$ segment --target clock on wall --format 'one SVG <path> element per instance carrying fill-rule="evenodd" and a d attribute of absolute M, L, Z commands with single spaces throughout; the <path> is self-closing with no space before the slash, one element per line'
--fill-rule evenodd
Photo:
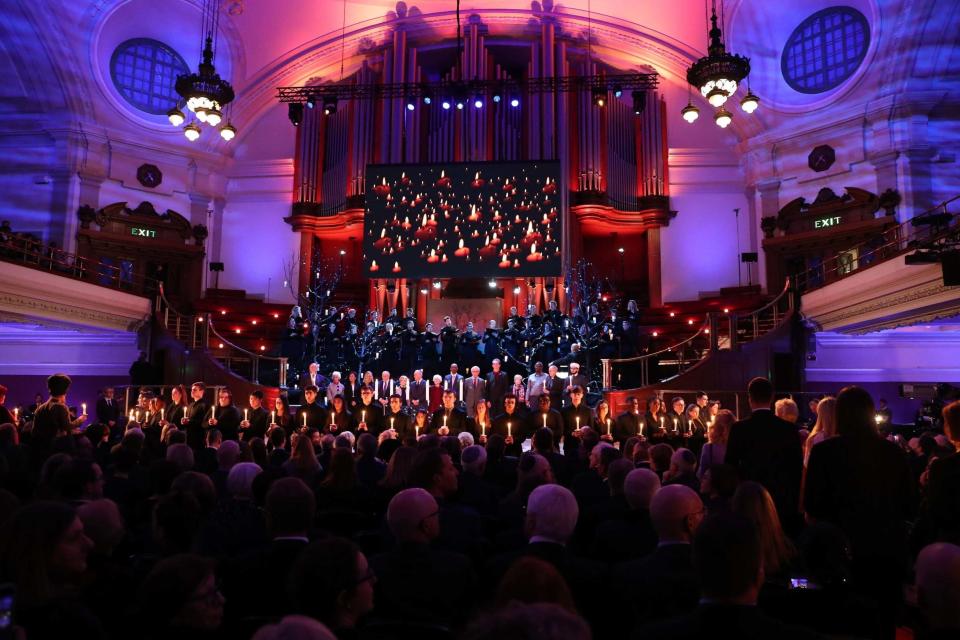
<path fill-rule="evenodd" d="M 828 170 L 834 163 L 836 158 L 834 149 L 828 145 L 819 145 L 812 150 L 808 156 L 808 166 L 815 172 L 822 172 Z"/>
<path fill-rule="evenodd" d="M 162 173 L 157 166 L 150 164 L 142 164 L 137 171 L 137 178 L 140 184 L 149 188 L 156 188 L 162 181 Z"/>

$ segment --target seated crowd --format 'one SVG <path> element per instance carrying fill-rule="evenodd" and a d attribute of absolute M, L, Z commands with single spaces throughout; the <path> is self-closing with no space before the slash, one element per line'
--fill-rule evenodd
<path fill-rule="evenodd" d="M 945 440 L 927 439 L 924 458 L 878 431 L 873 399 L 856 385 L 819 401 L 811 430 L 796 425 L 796 405 L 775 400 L 770 382 L 759 377 L 748 385 L 750 413 L 738 417 L 699 393 L 693 403 L 673 397 L 671 412 L 661 413 L 661 399 L 631 400 L 618 416 L 603 402 L 590 409 L 574 380 L 556 399 L 542 387 L 534 405 L 510 392 L 469 396 L 453 383 L 416 409 L 396 388 L 360 385 L 358 399 L 306 386 L 305 405 L 292 413 L 283 397 L 268 406 L 259 390 L 240 408 L 224 387 L 210 406 L 203 383 L 174 387 L 169 399 L 145 391 L 126 416 L 108 388 L 91 418 L 68 405 L 69 377 L 57 373 L 48 379 L 50 398 L 27 412 L 6 410 L 6 389 L 0 385 L 0 581 L 14 585 L 13 622 L 21 638 L 306 638 L 466 638 L 471 640 L 625 638 L 891 638 L 909 628 L 918 639 L 960 636 L 960 401 L 943 409 Z"/>

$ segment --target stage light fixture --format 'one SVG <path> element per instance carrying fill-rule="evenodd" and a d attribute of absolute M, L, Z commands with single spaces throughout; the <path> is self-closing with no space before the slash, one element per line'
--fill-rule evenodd
<path fill-rule="evenodd" d="M 337 95 L 326 95 L 323 100 L 323 110 L 324 114 L 328 116 L 337 113 Z"/>
<path fill-rule="evenodd" d="M 434 289 L 441 289 L 442 285 L 442 284 L 438 279 L 437 281 L 433 281 L 432 285 Z"/>
<path fill-rule="evenodd" d="M 443 99 L 441 105 L 444 110 L 449 110 L 451 107 L 451 101 L 448 99 Z"/>
<path fill-rule="evenodd" d="M 307 108 L 313 109 L 315 106 L 316 99 L 314 95 L 309 95 L 307 99 L 305 104 Z"/>
<path fill-rule="evenodd" d="M 302 103 L 290 103 L 288 106 L 288 116 L 291 122 L 294 126 L 298 126 L 302 122 L 303 116 L 303 111 L 304 107 Z"/>
<path fill-rule="evenodd" d="M 619 99 L 622 95 L 622 91 L 623 93 L 622 87 L 619 85 L 614 85 L 613 90 L 614 96 Z"/>
<path fill-rule="evenodd" d="M 484 105 L 484 101 L 482 97 L 478 96 L 474 98 L 473 104 L 476 109 L 482 109 Z"/>
<path fill-rule="evenodd" d="M 422 99 L 424 104 L 428 105 L 432 104 L 432 96 L 428 94 L 424 94 Z"/>
<path fill-rule="evenodd" d="M 719 111 L 715 114 L 715 121 L 718 126 L 725 129 L 732 121 L 732 116 L 729 111 L 721 107 Z"/>
<path fill-rule="evenodd" d="M 488 283 L 488 287 L 492 289 L 496 288 L 497 284 L 495 279 L 491 279 Z"/>
<path fill-rule="evenodd" d="M 618 251 L 620 254 L 624 254 L 625 253 L 625 249 L 623 247 L 619 247 L 618 250 Z"/>
<path fill-rule="evenodd" d="M 456 101 L 456 106 L 457 110 L 463 110 L 465 105 L 465 101 L 463 99 L 459 98 Z"/>
<path fill-rule="evenodd" d="M 502 100 L 502 96 L 500 92 L 501 91 L 495 91 L 492 96 L 492 101 L 495 103 L 500 103 Z"/>
<path fill-rule="evenodd" d="M 423 295 L 427 295 L 428 293 L 428 289 L 426 288 L 422 288 L 421 287 L 420 292 Z"/>
<path fill-rule="evenodd" d="M 416 108 L 416 99 L 412 96 L 408 96 L 406 99 L 406 109 L 409 111 L 414 111 Z"/>
<path fill-rule="evenodd" d="M 511 98 L 510 103 L 511 107 L 516 108 L 520 107 L 520 101 L 518 97 L 515 97 Z"/>
<path fill-rule="evenodd" d="M 645 109 L 646 103 L 646 93 L 639 91 L 635 91 L 632 93 L 633 105 L 633 111 L 635 115 L 641 115 Z"/>
<path fill-rule="evenodd" d="M 594 105 L 601 108 L 605 106 L 606 102 L 607 95 L 607 91 L 605 87 L 594 87 L 591 92 L 592 96 L 592 101 Z"/>
<path fill-rule="evenodd" d="M 519 295 L 521 291 L 521 289 L 519 286 L 515 286 L 513 290 L 513 292 L 515 295 Z"/>

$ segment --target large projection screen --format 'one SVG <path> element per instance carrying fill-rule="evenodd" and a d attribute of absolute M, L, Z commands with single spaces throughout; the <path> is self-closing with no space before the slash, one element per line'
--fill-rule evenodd
<path fill-rule="evenodd" d="M 369 277 L 386 278 L 524 277 L 561 275 L 562 217 L 559 162 L 500 162 L 415 165 L 369 165 L 366 170 L 366 205 L 364 229 L 364 265 Z"/>

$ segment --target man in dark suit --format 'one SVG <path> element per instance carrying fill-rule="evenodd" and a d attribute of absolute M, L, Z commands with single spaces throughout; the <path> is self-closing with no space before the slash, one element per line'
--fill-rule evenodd
<path fill-rule="evenodd" d="M 509 393 L 504 396 L 504 412 L 495 417 L 489 435 L 498 434 L 506 440 L 508 454 L 518 456 L 521 451 L 520 443 L 528 436 L 530 430 L 525 409 L 518 402 L 515 394 Z"/>
<path fill-rule="evenodd" d="M 804 628 L 790 626 L 763 613 L 757 605 L 758 595 L 764 579 L 759 533 L 745 517 L 729 512 L 716 515 L 706 520 L 696 533 L 693 544 L 693 561 L 697 578 L 701 586 L 703 599 L 694 610 L 682 616 L 643 627 L 638 632 L 638 637 L 674 640 L 701 640 L 719 635 L 731 638 L 774 638 L 792 640 L 810 640 L 823 637 Z"/>
<path fill-rule="evenodd" d="M 450 365 L 450 373 L 444 376 L 443 381 L 444 390 L 449 390 L 458 395 L 454 396 L 459 400 L 463 381 L 463 376 L 458 373 L 458 366 L 455 362 Z"/>
<path fill-rule="evenodd" d="M 646 427 L 644 419 L 640 414 L 640 402 L 638 398 L 634 396 L 630 396 L 626 398 L 627 407 L 624 412 L 617 416 L 613 434 L 613 440 L 621 442 L 621 446 L 628 438 L 640 435 L 641 429 Z"/>
<path fill-rule="evenodd" d="M 564 422 L 564 453 L 568 456 L 575 456 L 580 446 L 580 428 L 592 426 L 592 412 L 584 401 L 584 388 L 577 386 L 570 393 L 571 404 L 562 410 Z"/>
<path fill-rule="evenodd" d="M 653 497 L 650 504 L 650 515 L 659 540 L 657 548 L 648 556 L 621 564 L 616 571 L 621 588 L 617 590 L 623 607 L 633 615 L 626 620 L 629 629 L 641 621 L 658 620 L 689 612 L 696 606 L 700 596 L 699 583 L 692 563 L 691 544 L 694 534 L 704 515 L 703 503 L 695 492 L 681 484 L 662 488 Z"/>
<path fill-rule="evenodd" d="M 371 433 L 379 434 L 382 429 L 381 425 L 383 416 L 383 410 L 380 404 L 373 401 L 373 390 L 367 386 L 361 388 L 360 401 L 355 409 L 352 413 L 354 431 L 361 431 L 365 430 Z"/>
<path fill-rule="evenodd" d="M 185 428 L 187 435 L 187 443 L 197 452 L 205 446 L 205 433 L 208 427 L 205 421 L 209 406 L 204 399 L 205 387 L 204 382 L 196 382 L 191 385 L 190 394 L 192 401 L 181 422 L 181 428 Z"/>
<path fill-rule="evenodd" d="M 753 378 L 748 387 L 748 401 L 752 412 L 749 418 L 735 422 L 730 431 L 725 459 L 725 463 L 733 466 L 738 470 L 741 480 L 758 482 L 768 490 L 775 503 L 783 527 L 789 532 L 796 532 L 801 524 L 799 515 L 800 487 L 803 464 L 802 446 L 795 426 L 775 416 L 770 407 L 774 396 L 773 386 L 766 378 Z"/>
<path fill-rule="evenodd" d="M 501 362 L 499 358 L 494 358 L 491 363 L 492 371 L 486 376 L 487 388 L 487 398 L 491 404 L 490 413 L 495 416 L 503 411 L 503 401 L 504 397 L 508 392 L 511 385 L 509 376 L 501 370 Z"/>
<path fill-rule="evenodd" d="M 98 400 L 96 406 L 96 413 L 97 421 L 112 428 L 116 426 L 120 413 L 120 407 L 117 401 L 114 397 L 114 387 L 106 387 L 103 391 L 103 395 Z"/>
<path fill-rule="evenodd" d="M 476 579 L 469 557 L 456 552 L 432 548 L 430 544 L 441 536 L 441 509 L 435 497 L 421 487 L 402 490 L 390 500 L 386 515 L 386 522 L 397 544 L 395 548 L 371 558 L 370 565 L 376 575 L 375 594 L 378 616 L 387 619 L 457 626 L 464 622 L 471 608 L 462 605 L 472 601 L 476 587 Z"/>
<path fill-rule="evenodd" d="M 413 487 L 424 489 L 436 499 L 439 508 L 440 534 L 434 541 L 434 547 L 458 552 L 476 558 L 480 553 L 483 541 L 482 522 L 477 512 L 454 501 L 459 486 L 457 470 L 447 452 L 439 448 L 430 448 L 418 452 L 411 466 L 408 483 Z"/>
<path fill-rule="evenodd" d="M 548 368 L 548 374 L 545 385 L 545 389 L 551 400 L 551 406 L 559 411 L 563 407 L 564 391 L 564 380 L 558 376 L 558 366 L 551 364 Z"/>
<path fill-rule="evenodd" d="M 402 397 L 398 394 L 395 394 L 390 397 L 387 409 L 383 416 L 382 425 L 383 430 L 390 429 L 394 429 L 401 440 L 408 435 L 413 437 L 414 431 L 409 421 L 410 419 L 403 411 Z"/>
<path fill-rule="evenodd" d="M 249 409 L 245 411 L 245 419 L 239 424 L 242 431 L 242 437 L 244 440 L 263 439 L 267 432 L 269 420 L 269 413 L 263 406 L 263 399 L 264 395 L 261 390 L 255 389 L 250 395 L 248 399 L 249 405 Z"/>
<path fill-rule="evenodd" d="M 480 401 L 486 399 L 486 380 L 480 377 L 480 367 L 474 366 L 470 370 L 471 376 L 463 381 L 463 398 L 467 415 L 472 418 L 476 416 L 476 404 Z"/>
<path fill-rule="evenodd" d="M 222 573 L 223 591 L 229 601 L 225 607 L 227 620 L 254 617 L 280 617 L 291 612 L 291 603 L 284 589 L 263 589 L 264 585 L 284 585 L 298 555 L 309 543 L 309 533 L 313 522 L 316 507 L 313 491 L 300 478 L 286 477 L 274 481 L 266 495 L 266 511 L 272 540 L 267 547 L 241 556 L 225 564 Z"/>
<path fill-rule="evenodd" d="M 295 421 L 292 426 L 299 429 L 305 426 L 312 429 L 322 430 L 326 424 L 326 412 L 323 407 L 319 405 L 318 401 L 319 390 L 311 384 L 304 387 L 303 393 L 305 402 L 295 417 Z"/>
<path fill-rule="evenodd" d="M 304 388 L 308 385 L 312 385 L 318 388 L 325 388 L 327 383 L 323 375 L 319 374 L 319 363 L 313 362 L 309 364 L 308 369 L 301 377 L 300 387 Z"/>
<path fill-rule="evenodd" d="M 563 437 L 564 431 L 564 423 L 563 416 L 555 409 L 551 408 L 550 394 L 544 393 L 538 397 L 539 407 L 537 412 L 530 414 L 529 421 L 531 430 L 545 427 L 551 429 L 554 435 L 554 442 L 559 443 Z"/>
<path fill-rule="evenodd" d="M 238 440 L 239 436 L 240 423 L 243 418 L 232 401 L 232 393 L 226 386 L 218 390 L 217 403 L 211 409 L 207 416 L 206 424 L 209 429 L 217 428 L 225 440 Z"/>
<path fill-rule="evenodd" d="M 430 429 L 431 433 L 435 433 L 442 436 L 448 435 L 457 436 L 463 431 L 467 430 L 467 417 L 464 412 L 456 408 L 456 404 L 454 391 L 448 389 L 444 391 L 442 400 L 443 404 L 433 415 L 431 420 Z"/>
<path fill-rule="evenodd" d="M 427 407 L 427 382 L 423 377 L 423 370 L 418 369 L 413 372 L 413 378 L 409 383 L 409 404 L 415 410 Z"/>

